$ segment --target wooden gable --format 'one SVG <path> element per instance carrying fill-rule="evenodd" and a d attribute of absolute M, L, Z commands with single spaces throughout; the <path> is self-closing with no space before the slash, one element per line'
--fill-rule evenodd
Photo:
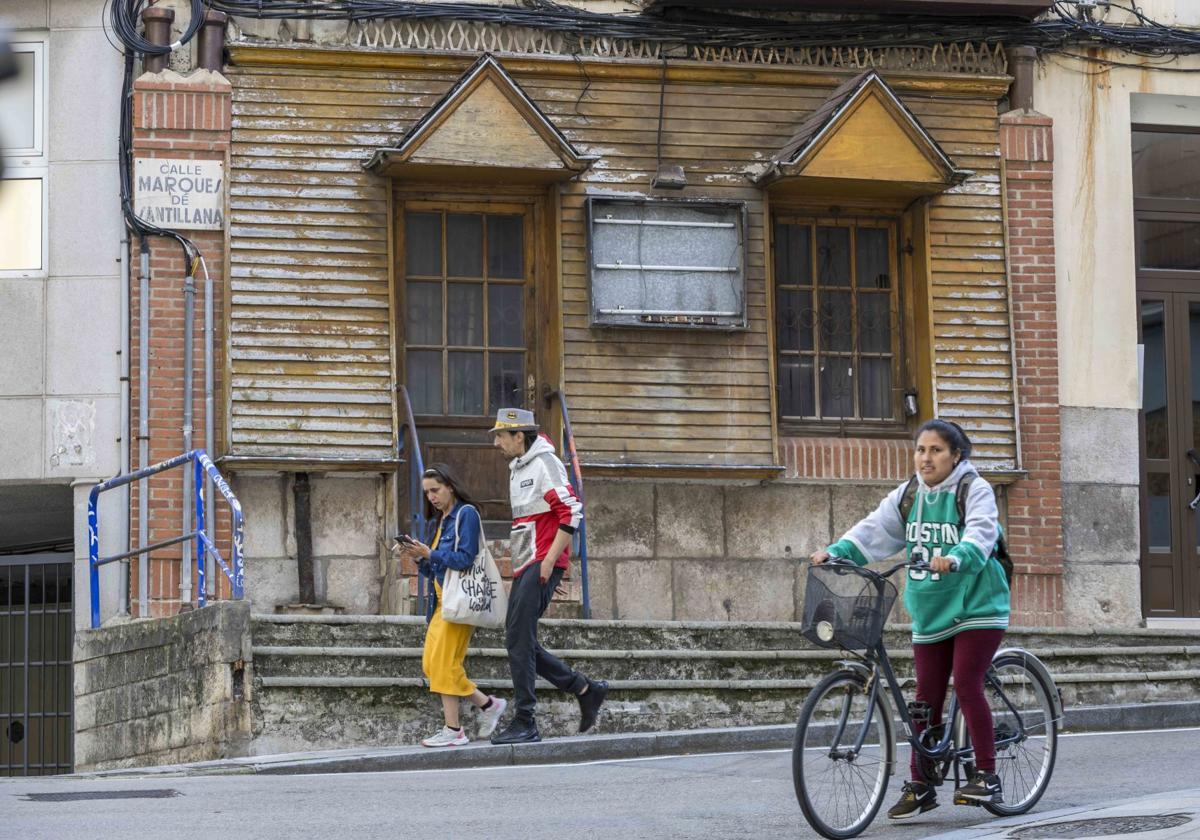
<path fill-rule="evenodd" d="M 843 84 L 807 118 L 754 181 L 777 193 L 800 192 L 811 195 L 914 197 L 939 193 L 963 181 L 972 173 L 959 169 L 877 73 L 868 71 Z"/>
<path fill-rule="evenodd" d="M 460 78 L 434 107 L 409 130 L 397 148 L 377 150 L 364 166 L 377 174 L 426 180 L 547 182 L 570 179 L 588 167 L 593 159 L 581 156 L 492 56 L 487 53 Z"/>

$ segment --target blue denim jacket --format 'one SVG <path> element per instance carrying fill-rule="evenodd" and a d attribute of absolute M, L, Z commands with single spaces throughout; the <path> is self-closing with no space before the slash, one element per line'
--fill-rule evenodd
<path fill-rule="evenodd" d="M 457 503 L 442 520 L 441 533 L 436 545 L 432 545 L 430 557 L 419 564 L 420 572 L 431 580 L 436 579 L 439 585 L 443 585 L 447 568 L 462 571 L 471 567 L 479 551 L 482 537 L 482 525 L 479 513 L 473 506 Z M 429 597 L 427 609 L 427 621 L 432 618 L 436 597 Z M 436 533 L 437 524 L 430 521 L 431 537 Z"/>

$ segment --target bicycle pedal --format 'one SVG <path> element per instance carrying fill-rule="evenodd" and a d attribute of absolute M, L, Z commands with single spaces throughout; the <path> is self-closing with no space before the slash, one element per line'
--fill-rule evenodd
<path fill-rule="evenodd" d="M 956 792 L 953 799 L 953 805 L 967 805 L 977 807 L 982 807 L 985 803 L 982 801 L 961 796 L 961 795 Z"/>

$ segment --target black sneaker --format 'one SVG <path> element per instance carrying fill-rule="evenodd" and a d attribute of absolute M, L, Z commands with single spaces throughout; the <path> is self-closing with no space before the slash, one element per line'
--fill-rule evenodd
<path fill-rule="evenodd" d="M 910 781 L 904 783 L 901 796 L 897 803 L 890 808 L 887 814 L 888 818 L 897 820 L 910 818 L 938 807 L 935 790 L 926 783 Z"/>
<path fill-rule="evenodd" d="M 991 803 L 1003 802 L 1001 784 L 999 778 L 995 773 L 978 772 L 970 778 L 968 784 L 955 790 L 955 801 L 965 800 L 972 804 Z"/>
<path fill-rule="evenodd" d="M 599 710 L 605 699 L 609 689 L 607 681 L 594 681 L 588 680 L 588 692 L 577 696 L 581 711 L 581 717 L 578 733 L 583 733 L 589 730 L 596 722 Z"/>
<path fill-rule="evenodd" d="M 502 731 L 491 735 L 490 742 L 494 745 L 501 745 L 539 742 L 541 740 L 535 721 L 516 718 Z"/>

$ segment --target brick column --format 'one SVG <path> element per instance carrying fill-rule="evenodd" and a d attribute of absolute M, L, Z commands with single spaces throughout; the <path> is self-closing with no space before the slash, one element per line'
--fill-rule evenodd
<path fill-rule="evenodd" d="M 139 256 L 135 239 L 130 263 L 135 269 L 131 278 L 131 430 L 135 470 L 183 453 L 184 285 L 187 267 L 179 243 L 165 237 L 150 237 L 150 307 L 149 382 L 138 381 L 140 319 Z M 227 161 L 230 145 L 231 87 L 221 74 L 200 70 L 187 77 L 168 71 L 144 75 L 135 82 L 133 108 L 133 156 Z M 182 533 L 183 480 L 192 481 L 191 471 L 178 468 L 133 486 L 131 533 L 137 534 L 139 491 L 148 490 L 149 543 L 155 543 Z M 223 285 L 225 260 L 223 231 L 182 230 L 204 256 L 214 287 L 216 444 L 217 454 L 222 451 Z M 151 616 L 171 615 L 180 610 L 180 545 L 152 553 L 149 571 Z M 205 410 L 204 397 L 203 273 L 197 268 L 194 320 L 193 421 L 193 447 L 204 447 Z M 137 463 L 138 402 L 143 386 L 149 390 L 149 463 Z M 209 500 L 208 510 L 217 514 L 217 536 L 223 557 L 228 561 L 228 511 L 223 501 Z M 130 610 L 137 615 L 138 566 L 135 559 L 130 570 Z M 229 588 L 225 576 L 217 571 L 218 597 L 228 597 Z M 193 562 L 192 597 L 197 594 Z"/>
<path fill-rule="evenodd" d="M 1012 624 L 1026 626 L 1062 626 L 1064 622 L 1063 585 L 1064 561 L 1061 474 L 1061 434 L 1053 208 L 1053 166 L 1052 119 L 1032 111 L 1012 111 L 1000 117 L 1000 146 L 1005 165 L 1006 222 L 1019 421 L 1022 466 L 1029 476 L 1013 485 L 1008 494 L 1009 541 L 1017 574 L 1014 581 Z"/>

